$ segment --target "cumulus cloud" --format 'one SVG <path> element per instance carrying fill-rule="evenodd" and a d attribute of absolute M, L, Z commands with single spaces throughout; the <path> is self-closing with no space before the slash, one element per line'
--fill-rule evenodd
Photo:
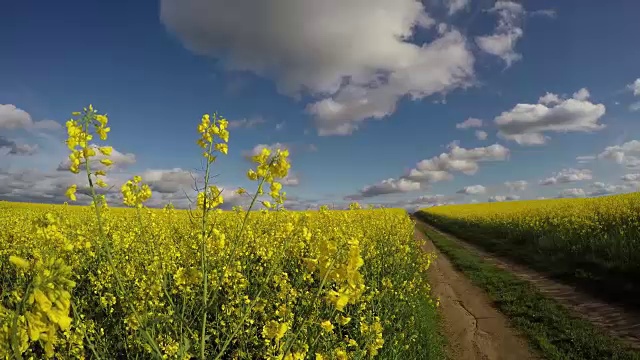
<path fill-rule="evenodd" d="M 546 105 L 550 105 L 557 104 L 562 102 L 562 99 L 556 94 L 547 92 L 546 94 L 539 98 L 538 103 Z"/>
<path fill-rule="evenodd" d="M 552 185 L 562 183 L 567 183 L 588 180 L 592 180 L 592 175 L 591 170 L 587 169 L 581 169 L 567 168 L 569 169 L 564 169 L 559 172 L 555 173 L 554 175 L 539 182 L 540 185 Z"/>
<path fill-rule="evenodd" d="M 346 200 L 355 200 L 382 195 L 415 191 L 420 189 L 420 183 L 405 179 L 396 179 L 390 178 L 373 185 L 369 185 L 364 187 L 356 194 L 345 197 Z"/>
<path fill-rule="evenodd" d="M 467 8 L 469 6 L 470 0 L 445 0 L 445 4 L 448 10 L 448 15 L 452 15 L 463 9 Z"/>
<path fill-rule="evenodd" d="M 406 203 L 413 205 L 421 205 L 428 204 L 432 205 L 442 203 L 442 202 L 447 200 L 448 198 L 447 196 L 440 194 L 437 194 L 433 195 L 424 195 L 419 197 L 415 199 L 410 200 Z"/>
<path fill-rule="evenodd" d="M 230 129 L 245 128 L 253 128 L 257 126 L 266 122 L 266 120 L 260 116 L 256 116 L 256 117 L 240 119 L 241 120 L 232 120 L 228 122 L 228 128 Z"/>
<path fill-rule="evenodd" d="M 640 101 L 633 103 L 629 105 L 629 110 L 632 111 L 636 111 L 640 110 Z"/>
<path fill-rule="evenodd" d="M 89 146 L 94 149 L 97 156 L 91 157 L 92 164 L 92 169 L 95 170 L 121 169 L 131 165 L 135 164 L 136 158 L 133 153 L 123 153 L 113 148 L 111 155 L 107 156 L 101 154 L 98 150 L 98 145 L 92 144 Z M 57 171 L 69 171 L 71 165 L 71 161 L 67 158 L 61 162 L 58 166 Z M 103 165 L 98 161 L 109 158 L 113 163 L 109 168 Z M 84 169 L 84 165 L 81 165 L 80 169 Z"/>
<path fill-rule="evenodd" d="M 486 188 L 484 186 L 480 185 L 470 185 L 472 186 L 467 186 L 457 191 L 457 193 L 461 194 L 470 195 L 484 194 L 486 192 Z"/>
<path fill-rule="evenodd" d="M 528 184 L 528 182 L 524 180 L 520 180 L 516 181 L 508 181 L 503 184 L 511 191 L 523 191 L 527 188 Z"/>
<path fill-rule="evenodd" d="M 578 100 L 583 101 L 588 99 L 590 95 L 590 94 L 587 88 L 582 88 L 576 92 L 572 95 L 572 98 Z"/>
<path fill-rule="evenodd" d="M 66 189 L 73 184 L 78 184 L 76 204 L 86 205 L 90 203 L 90 190 L 86 184 L 86 176 L 82 174 L 73 174 L 69 172 L 51 171 L 47 172 L 30 169 L 0 169 L 0 200 L 57 204 L 61 204 L 69 200 L 65 196 Z M 163 207 L 170 202 L 177 208 L 186 209 L 193 206 L 191 200 L 195 199 L 197 193 L 192 189 L 193 181 L 186 171 L 179 169 L 159 169 L 142 172 L 143 182 L 148 183 L 152 189 L 153 195 L 145 205 L 149 207 Z M 129 178 L 125 174 L 113 173 L 104 178 L 109 187 L 96 189 L 99 194 L 104 194 L 110 206 L 122 206 L 122 196 L 120 192 L 120 186 Z M 237 188 L 228 186 L 218 185 L 223 191 L 224 203 L 220 208 L 229 209 L 236 205 L 242 205 L 246 207 L 249 203 L 250 198 L 234 193 Z"/>
<path fill-rule="evenodd" d="M 483 122 L 481 119 L 473 118 L 468 118 L 468 119 L 460 123 L 456 124 L 456 128 L 459 129 L 478 128 L 483 126 Z"/>
<path fill-rule="evenodd" d="M 389 204 L 387 204 L 391 207 L 398 207 L 406 209 L 408 211 L 413 212 L 418 210 L 422 208 L 444 205 L 449 204 L 454 204 L 453 197 L 440 194 L 434 195 L 424 195 L 417 198 L 405 201 L 400 201 Z"/>
<path fill-rule="evenodd" d="M 20 144 L 16 143 L 15 141 L 2 136 L 0 136 L 0 150 L 7 150 L 7 155 L 19 155 L 28 156 L 36 154 L 38 151 L 38 145 Z"/>
<path fill-rule="evenodd" d="M 586 196 L 599 196 L 612 194 L 622 192 L 626 190 L 626 186 L 622 185 L 618 185 L 608 184 L 601 182 L 594 182 L 591 186 L 592 191 L 590 191 Z"/>
<path fill-rule="evenodd" d="M 578 188 L 570 188 L 564 190 L 559 193 L 557 197 L 560 198 L 572 198 L 585 197 L 586 195 L 584 189 Z"/>
<path fill-rule="evenodd" d="M 306 110 L 313 115 L 320 135 L 346 135 L 352 133 L 366 119 L 380 119 L 393 113 L 399 99 L 407 96 L 414 100 L 468 86 L 473 79 L 473 56 L 467 45 L 466 38 L 457 30 L 447 30 L 430 43 L 415 44 L 411 41 L 416 30 L 432 27 L 435 23 L 419 0 L 368 0 L 340 1 L 291 0 L 275 1 L 239 0 L 231 3 L 221 0 L 161 0 L 160 17 L 165 26 L 192 51 L 221 59 L 228 69 L 248 71 L 274 80 L 280 93 L 300 98 L 302 91 L 310 94 L 313 99 Z"/>
<path fill-rule="evenodd" d="M 34 121 L 29 113 L 11 104 L 0 104 L 0 129 L 14 130 L 18 129 L 33 130 L 54 130 L 62 127 L 60 124 L 54 121 L 50 120 Z"/>
<path fill-rule="evenodd" d="M 11 201 L 22 201 L 52 203 L 62 203 L 66 201 L 64 196 L 65 190 L 79 178 L 69 173 L 65 173 L 61 174 L 56 172 L 51 173 L 47 173 L 31 169 L 0 169 L 0 199 Z"/>
<path fill-rule="evenodd" d="M 488 135 L 488 133 L 484 131 L 480 130 L 476 130 L 475 133 L 476 138 L 483 141 L 487 139 Z"/>
<path fill-rule="evenodd" d="M 146 171 L 141 174 L 143 181 L 149 185 L 153 191 L 165 194 L 176 193 L 184 191 L 190 192 L 196 185 L 195 176 L 198 176 L 180 168 L 175 168 L 173 169 L 163 169 L 155 170 L 151 169 Z"/>
<path fill-rule="evenodd" d="M 633 169 L 640 167 L 640 141 L 636 140 L 632 140 L 619 145 L 606 147 L 597 157 L 600 159 L 605 159 L 612 160 L 619 164 L 623 165 L 628 168 Z"/>
<path fill-rule="evenodd" d="M 640 94 L 640 78 L 638 78 L 632 83 L 627 86 L 628 89 L 632 91 L 635 96 L 639 96 Z"/>
<path fill-rule="evenodd" d="M 476 37 L 476 42 L 480 49 L 489 54 L 500 57 L 508 67 L 514 62 L 519 60 L 523 57 L 514 50 L 517 42 L 523 35 L 523 31 L 520 26 L 525 10 L 520 4 L 514 2 L 498 0 L 493 7 L 488 11 L 492 13 L 497 13 L 499 18 L 497 26 L 494 33 L 490 35 Z"/>
<path fill-rule="evenodd" d="M 622 180 L 626 182 L 631 182 L 640 181 L 640 173 L 630 173 L 632 174 L 627 174 L 621 177 L 621 181 Z"/>
<path fill-rule="evenodd" d="M 423 160 L 417 163 L 415 168 L 412 169 L 403 177 L 414 181 L 431 183 L 450 179 L 453 177 L 452 172 L 461 172 L 467 175 L 475 174 L 478 171 L 480 162 L 497 161 L 503 161 L 509 158 L 509 149 L 499 144 L 495 144 L 485 147 L 481 147 L 469 149 L 461 148 L 456 142 L 449 145 L 449 151 L 428 159 Z"/>
<path fill-rule="evenodd" d="M 581 99 L 572 98 L 564 100 L 550 107 L 544 104 L 517 104 L 513 109 L 504 112 L 495 118 L 494 122 L 499 129 L 498 136 L 502 138 L 516 142 L 521 145 L 542 145 L 549 138 L 542 133 L 547 132 L 592 132 L 601 130 L 606 126 L 597 122 L 605 113 L 605 106 L 601 104 L 595 104 L 584 99 L 586 89 L 582 89 L 574 95 Z"/>
<path fill-rule="evenodd" d="M 493 195 L 495 196 L 491 196 L 488 198 L 488 202 L 496 202 L 513 201 L 518 200 L 521 198 L 517 195 Z"/>

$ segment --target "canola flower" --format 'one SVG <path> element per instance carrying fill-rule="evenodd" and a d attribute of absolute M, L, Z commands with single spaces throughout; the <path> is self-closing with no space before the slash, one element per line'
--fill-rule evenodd
<path fill-rule="evenodd" d="M 105 141 L 109 132 L 108 117 L 89 106 L 67 123 L 70 172 L 86 174 L 87 184 L 74 184 L 65 191 L 71 202 L 90 193 L 91 207 L 0 203 L 0 297 L 0 358 L 37 359 L 43 358 L 72 359 L 158 358 L 165 359 L 308 359 L 423 358 L 429 347 L 429 325 L 422 320 L 436 310 L 424 273 L 433 259 L 413 237 L 413 224 L 403 210 L 364 210 L 355 202 L 348 211 L 331 211 L 325 206 L 318 211 L 294 212 L 284 209 L 286 195 L 279 180 L 286 177 L 290 168 L 289 152 L 264 150 L 252 158 L 256 167 L 247 171 L 247 178 L 256 182 L 256 191 L 237 190 L 251 201 L 248 209 L 223 212 L 218 208 L 224 203 L 223 190 L 212 183 L 209 175 L 219 156 L 228 154 L 228 122 L 215 114 L 203 116 L 197 128 L 205 166 L 204 178 L 192 211 L 177 210 L 169 203 L 163 210 L 143 206 L 153 195 L 150 187 L 137 175 L 120 187 L 124 207 L 110 207 L 96 189 L 109 186 L 103 181 L 111 164 L 112 147 L 95 145 L 93 136 Z M 262 211 L 250 211 L 259 203 Z"/>
<path fill-rule="evenodd" d="M 640 274 L 640 209 L 640 193 L 633 193 L 592 198 L 536 200 L 460 205 L 439 206 L 420 210 L 422 214 L 435 223 L 447 229 L 454 229 L 471 234 L 480 234 L 546 255 L 551 259 L 560 263 L 590 264 L 594 268 L 612 270 L 632 276 Z"/>

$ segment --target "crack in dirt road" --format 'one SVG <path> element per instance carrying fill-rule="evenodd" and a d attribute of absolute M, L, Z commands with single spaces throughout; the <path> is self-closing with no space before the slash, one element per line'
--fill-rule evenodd
<path fill-rule="evenodd" d="M 479 330 L 478 324 L 480 320 L 490 319 L 494 318 L 489 316 L 485 317 L 478 317 L 471 312 L 464 304 L 461 300 L 454 300 L 457 304 L 465 310 L 468 314 L 474 318 L 474 322 L 475 328 L 478 331 L 485 332 L 480 329 Z"/>
<path fill-rule="evenodd" d="M 440 299 L 440 310 L 443 320 L 443 329 L 449 341 L 448 354 L 451 359 L 515 360 L 538 359 L 537 355 L 532 352 L 524 338 L 509 326 L 508 319 L 491 305 L 491 301 L 483 291 L 474 285 L 464 276 L 455 270 L 453 266 L 449 261 L 424 235 L 417 227 L 414 236 L 427 240 L 424 250 L 428 252 L 435 252 L 438 256 L 429 269 L 429 278 L 432 288 L 432 295 Z"/>

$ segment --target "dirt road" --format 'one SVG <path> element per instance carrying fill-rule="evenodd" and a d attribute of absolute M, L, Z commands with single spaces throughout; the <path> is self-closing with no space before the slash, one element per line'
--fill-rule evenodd
<path fill-rule="evenodd" d="M 456 240 L 459 245 L 479 255 L 486 261 L 500 268 L 507 270 L 518 277 L 534 284 L 541 293 L 553 299 L 584 319 L 607 331 L 613 336 L 618 338 L 634 349 L 640 349 L 640 313 L 635 310 L 626 308 L 622 306 L 605 302 L 575 288 L 549 278 L 540 273 L 502 257 L 489 253 L 474 245 L 449 236 L 452 240 Z M 430 228 L 444 235 L 448 236 L 434 227 Z"/>
<path fill-rule="evenodd" d="M 433 295 L 440 298 L 440 304 L 444 325 L 444 331 L 449 343 L 448 353 L 451 359 L 461 360 L 472 359 L 507 359 L 522 360 L 538 358 L 531 352 L 525 339 L 509 326 L 507 318 L 492 306 L 489 298 L 483 291 L 475 286 L 463 275 L 456 271 L 448 259 L 437 250 L 430 240 L 426 242 L 425 251 L 437 253 L 438 257 L 431 266 L 429 272 Z M 415 232 L 416 237 L 425 238 L 424 234 L 416 227 Z"/>

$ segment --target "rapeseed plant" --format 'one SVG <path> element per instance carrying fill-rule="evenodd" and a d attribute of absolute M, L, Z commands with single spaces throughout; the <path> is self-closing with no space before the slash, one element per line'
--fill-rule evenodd
<path fill-rule="evenodd" d="M 528 249 L 557 260 L 562 263 L 588 263 L 594 268 L 601 268 L 634 277 L 640 274 L 640 222 L 638 216 L 640 209 L 640 193 L 632 193 L 594 198 L 535 200 L 447 206 L 440 206 L 421 210 L 425 215 L 434 221 L 448 228 L 461 229 L 478 233 L 509 243 L 514 243 L 518 249 Z"/>
<path fill-rule="evenodd" d="M 285 208 L 286 195 L 281 182 L 289 173 L 289 151 L 264 149 L 251 159 L 256 166 L 245 175 L 257 185 L 254 193 L 239 188 L 238 193 L 250 199 L 248 208 L 221 212 L 224 190 L 212 183 L 210 175 L 219 156 L 228 154 L 228 122 L 216 114 L 203 116 L 197 128 L 205 172 L 192 211 L 177 210 L 170 204 L 160 211 L 143 206 L 153 195 L 150 187 L 137 175 L 120 187 L 124 208 L 110 207 L 96 188 L 110 186 L 103 180 L 112 164 L 112 147 L 93 144 L 94 135 L 104 142 L 109 136 L 108 117 L 90 106 L 67 121 L 70 172 L 86 174 L 88 188 L 76 183 L 65 191 L 70 201 L 76 201 L 79 193 L 90 193 L 91 207 L 0 204 L 0 226 L 7 230 L 0 234 L 0 358 L 112 359 L 117 358 L 208 359 L 342 359 L 422 357 L 429 347 L 419 315 L 434 310 L 435 302 L 429 297 L 429 284 L 422 274 L 433 258 L 423 253 L 413 237 L 413 224 L 403 210 L 365 210 L 357 203 L 350 204 L 351 211 L 331 211 L 324 205 L 319 211 L 291 212 Z M 263 209 L 252 211 L 258 202 Z"/>

